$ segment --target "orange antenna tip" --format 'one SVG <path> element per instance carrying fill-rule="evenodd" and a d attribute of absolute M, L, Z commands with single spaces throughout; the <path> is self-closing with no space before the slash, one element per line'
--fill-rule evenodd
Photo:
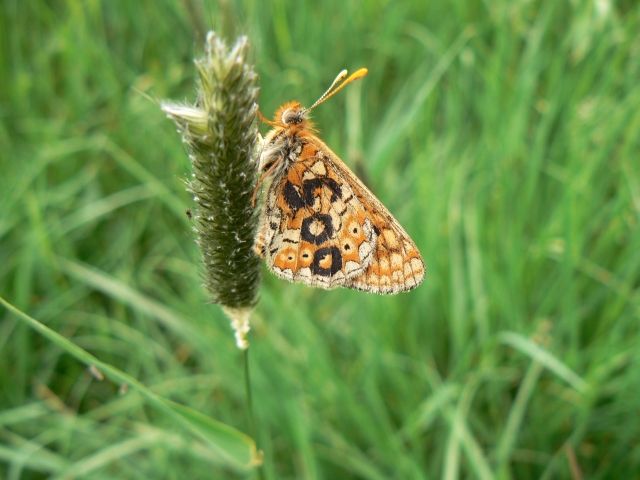
<path fill-rule="evenodd" d="M 363 67 L 353 73 L 347 78 L 348 73 L 346 69 L 343 69 L 336 77 L 330 86 L 325 92 L 312 106 L 305 109 L 302 111 L 305 113 L 313 109 L 330 98 L 344 88 L 346 85 L 367 75 L 368 69 Z"/>
<path fill-rule="evenodd" d="M 365 76 L 368 74 L 368 69 L 364 67 L 362 67 L 352 74 L 350 78 L 350 81 L 356 80 Z"/>

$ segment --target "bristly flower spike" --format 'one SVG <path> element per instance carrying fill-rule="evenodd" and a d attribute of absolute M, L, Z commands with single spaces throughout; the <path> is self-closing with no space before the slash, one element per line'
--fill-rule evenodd
<path fill-rule="evenodd" d="M 257 100 L 258 95 L 257 76 L 247 59 L 248 40 L 241 36 L 230 49 L 214 32 L 207 34 L 205 56 L 195 62 L 199 75 L 198 95 L 194 106 L 166 102 L 161 107 L 176 122 L 186 144 L 192 167 L 192 175 L 188 183 L 189 191 L 193 194 L 195 205 L 192 218 L 204 266 L 204 282 L 213 302 L 220 304 L 232 323 L 238 347 L 242 349 L 248 348 L 249 317 L 257 301 L 260 276 L 259 261 L 252 249 L 258 220 L 256 211 L 250 203 L 256 180 L 255 157 L 259 136 L 256 124 Z"/>

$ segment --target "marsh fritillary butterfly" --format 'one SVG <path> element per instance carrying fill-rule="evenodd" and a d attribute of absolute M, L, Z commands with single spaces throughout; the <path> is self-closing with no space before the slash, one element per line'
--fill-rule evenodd
<path fill-rule="evenodd" d="M 271 179 L 254 248 L 257 254 L 265 259 L 270 270 L 278 276 L 287 280 L 321 288 L 347 287 L 374 293 L 391 294 L 410 290 L 418 286 L 424 278 L 425 266 L 415 243 L 388 210 L 330 148 L 317 137 L 308 115 L 311 110 L 334 95 L 351 82 L 366 75 L 368 70 L 362 68 L 347 78 L 347 71 L 343 70 L 324 94 L 310 108 L 303 108 L 299 102 L 287 102 L 276 111 L 273 121 L 262 119 L 273 128 L 265 137 L 259 160 L 260 184 L 266 179 Z"/>

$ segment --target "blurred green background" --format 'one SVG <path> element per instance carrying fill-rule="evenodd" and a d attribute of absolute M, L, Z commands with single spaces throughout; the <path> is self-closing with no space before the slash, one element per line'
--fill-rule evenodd
<path fill-rule="evenodd" d="M 201 288 L 199 256 L 185 210 L 193 205 L 183 183 L 190 166 L 178 133 L 158 108 L 160 99 L 193 101 L 196 74 L 192 58 L 202 55 L 202 30 L 212 28 L 229 39 L 248 34 L 261 87 L 261 109 L 268 117 L 286 99 L 311 104 L 342 68 L 369 67 L 369 75 L 314 111 L 322 138 L 360 174 L 417 241 L 429 269 L 425 283 L 412 293 L 388 297 L 349 291 L 321 291 L 283 282 L 264 271 L 261 299 L 253 318 L 251 364 L 259 446 L 264 452 L 264 476 L 269 479 L 570 478 L 610 479 L 640 477 L 640 8 L 636 1 L 334 1 L 38 1 L 2 0 L 0 20 L 0 296 L 99 359 L 130 374 L 162 398 L 179 402 L 247 433 L 242 359 L 226 319 Z M 180 479 L 253 477 L 222 462 L 218 453 L 132 391 L 109 379 L 96 380 L 65 346 L 34 331 L 22 317 L 5 308 L 0 311 L 0 478 Z"/>

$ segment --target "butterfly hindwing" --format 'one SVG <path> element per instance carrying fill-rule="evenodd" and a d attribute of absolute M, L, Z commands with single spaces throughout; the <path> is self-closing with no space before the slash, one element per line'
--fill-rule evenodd
<path fill-rule="evenodd" d="M 270 269 L 281 278 L 323 288 L 348 287 L 378 293 L 393 293 L 411 289 L 420 283 L 424 275 L 424 266 L 414 243 L 381 203 L 318 138 L 306 144 L 299 157 L 274 178 L 268 192 L 260 230 L 256 243 L 256 252 L 265 258 Z"/>

